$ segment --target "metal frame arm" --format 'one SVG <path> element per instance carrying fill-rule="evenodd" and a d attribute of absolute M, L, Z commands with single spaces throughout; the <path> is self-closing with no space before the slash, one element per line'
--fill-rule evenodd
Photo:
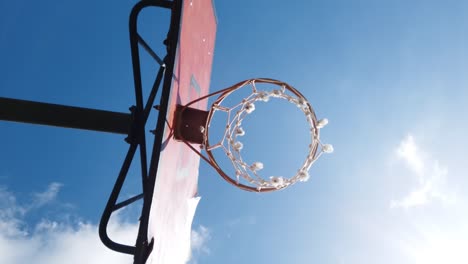
<path fill-rule="evenodd" d="M 148 224 L 158 164 L 167 112 L 178 39 L 179 34 L 182 0 L 167 1 L 163 0 L 142 0 L 134 6 L 130 15 L 129 28 L 136 101 L 136 105 L 132 110 L 135 114 L 135 123 L 128 141 L 131 145 L 102 216 L 99 227 L 99 234 L 102 241 L 108 248 L 120 252 L 134 255 L 134 264 L 140 264 L 145 263 L 153 247 L 152 241 L 148 243 Z M 139 14 L 145 7 L 159 7 L 171 9 L 171 24 L 165 42 L 168 54 L 161 60 L 138 33 L 137 27 Z M 143 197 L 143 205 L 140 218 L 140 224 L 135 246 L 123 245 L 112 240 L 107 233 L 107 225 L 113 212 L 139 199 Z M 138 147 L 140 148 L 140 156 L 143 193 L 124 202 L 116 203 L 132 160 Z M 142 93 L 140 54 L 139 45 L 160 65 L 156 78 L 146 104 L 144 105 Z M 146 149 L 145 125 L 152 107 L 161 82 L 162 86 L 156 129 L 150 164 L 148 169 Z"/>
<path fill-rule="evenodd" d="M 38 102 L 0 97 L 0 120 L 46 125 L 89 130 L 113 133 L 122 134 L 128 134 L 130 130 L 132 118 L 130 114 L 78 107 Z"/>

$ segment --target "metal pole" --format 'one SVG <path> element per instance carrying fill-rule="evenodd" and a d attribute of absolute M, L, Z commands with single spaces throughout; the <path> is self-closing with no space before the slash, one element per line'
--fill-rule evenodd
<path fill-rule="evenodd" d="M 90 130 L 104 132 L 123 134 L 127 135 L 130 130 L 132 122 L 132 118 L 131 114 L 85 108 L 54 104 L 30 101 L 8 98 L 0 97 L 0 120 L 46 125 L 61 127 Z"/>

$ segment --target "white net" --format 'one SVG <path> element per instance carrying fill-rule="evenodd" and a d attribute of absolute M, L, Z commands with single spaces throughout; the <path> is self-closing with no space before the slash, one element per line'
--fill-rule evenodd
<path fill-rule="evenodd" d="M 227 113 L 227 117 L 225 131 L 221 139 L 214 144 L 209 144 L 208 134 L 209 124 L 207 128 L 201 128 L 202 133 L 205 132 L 205 142 L 204 147 L 208 153 L 215 149 L 221 148 L 232 164 L 235 171 L 235 183 L 254 188 L 258 191 L 266 189 L 281 189 L 289 186 L 297 182 L 306 182 L 309 178 L 309 170 L 315 161 L 320 157 L 323 152 L 328 153 L 333 152 L 333 147 L 328 144 L 323 144 L 320 142 L 319 131 L 328 123 L 328 119 L 317 120 L 314 112 L 311 106 L 303 96 L 292 87 L 284 83 L 275 80 L 267 79 L 253 79 L 245 82 L 219 97 L 212 105 L 211 114 L 220 111 Z M 243 147 L 242 138 L 246 133 L 242 125 L 244 119 L 255 111 L 256 102 L 269 102 L 271 98 L 277 98 L 282 99 L 296 106 L 304 115 L 310 131 L 310 144 L 304 161 L 296 173 L 288 177 L 278 176 L 273 176 L 265 177 L 261 175 L 261 171 L 265 166 L 260 160 L 250 163 L 244 160 L 242 156 L 242 151 Z M 233 106 L 227 106 L 223 105 L 223 100 L 234 91 L 240 89 L 250 89 L 250 94 Z M 269 90 L 257 89 L 257 83 L 267 83 L 275 85 L 275 89 Z"/>

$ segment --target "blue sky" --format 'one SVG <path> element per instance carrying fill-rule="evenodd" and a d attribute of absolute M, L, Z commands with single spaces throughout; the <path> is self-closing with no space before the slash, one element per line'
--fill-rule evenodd
<path fill-rule="evenodd" d="M 268 194 L 247 193 L 229 186 L 207 164 L 201 163 L 199 179 L 200 201 L 193 224 L 192 263 L 435 263 L 468 263 L 468 225 L 466 164 L 463 159 L 467 132 L 466 119 L 468 91 L 468 30 L 467 22 L 468 3 L 463 1 L 320 1 L 217 1 L 218 30 L 210 90 L 217 90 L 251 77 L 269 77 L 286 81 L 301 91 L 313 105 L 319 117 L 327 117 L 331 122 L 322 132 L 322 141 L 335 145 L 335 154 L 322 157 L 312 168 L 310 180 L 282 191 Z M 100 244 L 96 227 L 127 147 L 122 136 L 2 122 L 0 126 L 2 146 L 0 153 L 0 263 L 62 263 L 65 258 L 80 263 L 131 263 L 131 258 L 110 251 Z M 67 104 L 125 112 L 134 101 L 127 27 L 128 15 L 133 2 L 104 3 L 89 1 L 61 1 L 24 2 L 4 1 L 0 3 L 0 96 Z M 250 155 L 279 170 L 293 168 L 303 157 L 301 150 L 304 122 L 301 115 L 287 105 L 267 105 L 274 118 L 259 118 L 248 131 Z M 131 244 L 136 231 L 137 207 L 122 212 L 113 222 L 113 233 Z M 130 195 L 139 191 L 138 168 L 133 168 L 123 194 Z M 152 28 L 147 23 L 141 26 L 146 33 Z M 154 70 L 143 73 L 150 80 Z"/>

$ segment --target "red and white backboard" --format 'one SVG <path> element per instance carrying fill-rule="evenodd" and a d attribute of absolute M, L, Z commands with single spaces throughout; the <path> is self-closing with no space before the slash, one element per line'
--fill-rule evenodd
<path fill-rule="evenodd" d="M 198 174 L 200 157 L 181 142 L 175 141 L 172 137 L 170 129 L 166 126 L 152 202 L 148 231 L 148 240 L 154 239 L 154 247 L 146 263 L 161 264 L 173 264 L 184 263 L 190 258 L 190 242 L 191 226 L 198 201 L 197 192 Z M 180 33 L 169 104 L 167 120 L 172 123 L 175 108 L 177 104 L 185 104 L 201 96 L 208 94 L 214 50 L 217 22 L 212 0 L 183 0 Z M 202 101 L 192 106 L 206 111 L 207 101 Z"/>

